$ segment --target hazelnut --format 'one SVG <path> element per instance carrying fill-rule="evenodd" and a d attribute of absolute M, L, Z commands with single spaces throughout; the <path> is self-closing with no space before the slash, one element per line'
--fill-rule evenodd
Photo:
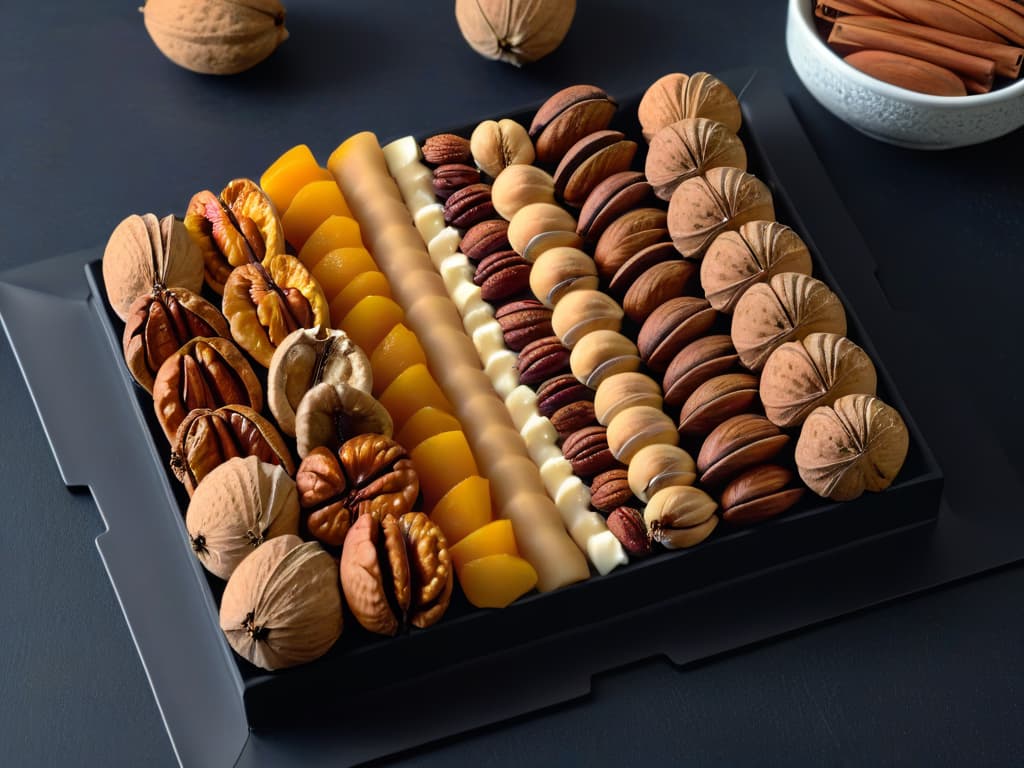
<path fill-rule="evenodd" d="M 556 306 L 561 297 L 574 290 L 597 289 L 598 280 L 596 267 L 591 257 L 578 248 L 566 247 L 557 247 L 546 250 L 537 258 L 529 272 L 529 286 L 535 297 L 549 307 Z"/>
<path fill-rule="evenodd" d="M 535 165 L 517 164 L 508 166 L 495 178 L 492 188 L 492 201 L 497 214 L 509 221 L 517 211 L 526 205 L 539 202 L 554 203 L 554 181 L 550 174 Z"/>
<path fill-rule="evenodd" d="M 616 331 L 620 331 L 624 312 L 615 300 L 600 290 L 586 288 L 571 291 L 560 297 L 551 314 L 551 325 L 554 333 L 567 348 L 571 349 L 579 339 L 591 331 L 600 329 Z"/>
<path fill-rule="evenodd" d="M 553 231 L 567 232 L 575 236 L 576 220 L 568 211 L 556 204 L 539 202 L 527 205 L 517 211 L 510 221 L 508 228 L 508 238 L 512 248 L 522 256 L 526 246 L 534 236 Z"/>

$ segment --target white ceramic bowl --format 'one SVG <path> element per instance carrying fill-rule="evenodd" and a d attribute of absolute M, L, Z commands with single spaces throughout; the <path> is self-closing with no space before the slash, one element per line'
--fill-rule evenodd
<path fill-rule="evenodd" d="M 989 93 L 959 97 L 946 97 L 921 94 L 882 82 L 859 71 L 846 63 L 826 45 L 817 31 L 814 16 L 814 0 L 789 0 L 786 36 L 787 52 L 797 75 L 815 98 L 832 113 L 866 135 L 899 146 L 921 149 L 944 149 L 969 145 L 991 140 L 1024 126 L 1024 79 Z"/>

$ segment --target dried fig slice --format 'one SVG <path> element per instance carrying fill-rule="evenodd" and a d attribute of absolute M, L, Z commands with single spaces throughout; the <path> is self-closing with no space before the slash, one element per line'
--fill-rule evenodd
<path fill-rule="evenodd" d="M 305 266 L 294 256 L 281 254 L 267 258 L 263 263 L 247 263 L 234 269 L 224 284 L 222 310 L 231 327 L 231 334 L 235 341 L 263 366 L 269 367 L 276 347 L 291 333 L 299 328 L 329 327 L 330 321 L 328 303 L 320 285 Z"/>
<path fill-rule="evenodd" d="M 185 288 L 166 288 L 156 287 L 151 292 L 137 298 L 129 308 L 122 340 L 123 351 L 127 367 L 133 377 L 147 392 L 152 392 L 155 375 L 164 361 L 190 339 L 197 337 L 229 336 L 228 324 L 217 308 L 195 293 Z"/>
<path fill-rule="evenodd" d="M 341 582 L 346 601 L 354 617 L 368 631 L 393 637 L 404 624 L 411 600 L 410 575 L 406 546 L 399 522 L 393 517 L 385 517 L 379 522 L 371 516 L 361 516 L 353 526 L 343 548 L 340 563 Z"/>
<path fill-rule="evenodd" d="M 131 308 L 136 299 L 153 291 L 157 287 L 185 288 L 195 293 L 201 290 L 203 277 L 202 254 L 190 238 L 182 223 L 170 215 L 159 221 L 152 213 L 128 216 L 115 227 L 108 240 L 102 262 L 103 278 L 108 301 L 120 319 L 127 322 Z"/>
<path fill-rule="evenodd" d="M 390 437 L 393 432 L 393 423 L 390 415 L 380 402 L 367 392 L 342 382 L 332 384 L 324 382 L 315 386 L 303 396 L 295 415 L 297 450 L 301 459 L 316 447 L 324 446 L 333 450 L 349 439 L 362 434 L 373 433 Z"/>

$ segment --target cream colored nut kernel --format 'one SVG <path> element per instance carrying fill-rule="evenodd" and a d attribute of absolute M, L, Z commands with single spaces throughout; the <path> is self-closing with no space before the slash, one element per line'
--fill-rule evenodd
<path fill-rule="evenodd" d="M 657 492 L 667 487 L 679 485 L 692 485 L 696 479 L 696 464 L 689 453 L 677 445 L 659 443 L 642 447 L 635 454 L 629 463 L 627 477 L 630 488 L 636 497 L 645 503 Z"/>
<path fill-rule="evenodd" d="M 627 408 L 619 412 L 609 423 L 607 429 L 607 436 L 609 447 L 615 457 L 622 463 L 629 464 L 640 449 L 648 445 L 661 444 L 676 445 L 679 437 L 674 421 L 663 410 L 647 405 L 639 405 Z"/>
<path fill-rule="evenodd" d="M 471 153 L 476 164 L 485 173 L 495 179 L 509 166 L 517 164 L 532 164 L 535 158 L 535 153 L 533 144 L 525 128 L 514 120 L 505 118 L 498 121 L 486 120 L 480 123 L 474 130 L 470 138 Z"/>
<path fill-rule="evenodd" d="M 547 250 L 540 255 L 530 271 L 529 280 L 531 290 L 536 298 L 547 306 L 554 307 L 564 295 L 574 290 L 597 290 L 598 280 L 596 266 L 591 258 L 580 249 L 569 247 L 558 247 Z"/>
<path fill-rule="evenodd" d="M 635 371 L 627 371 L 612 375 L 603 380 L 597 389 L 594 401 L 595 415 L 601 425 L 606 426 L 621 411 L 632 406 L 645 405 L 662 409 L 662 397 L 661 388 L 655 380 L 645 374 Z"/>
<path fill-rule="evenodd" d="M 605 330 L 620 331 L 624 314 L 622 309 L 612 297 L 598 289 L 581 288 L 567 293 L 560 297 L 552 313 L 551 323 L 555 334 L 567 348 L 571 349 L 581 337 L 594 330 Z"/>
<path fill-rule="evenodd" d="M 657 491 L 649 500 L 644 512 L 644 518 L 653 540 L 670 549 L 684 548 L 696 545 L 708 537 L 717 525 L 718 517 L 714 515 L 718 505 L 707 493 L 693 486 L 670 486 Z"/>
<path fill-rule="evenodd" d="M 526 246 L 535 236 L 552 231 L 575 233 L 577 223 L 575 218 L 561 206 L 551 203 L 540 202 L 527 205 L 517 211 L 510 221 L 507 234 L 511 248 L 523 256 Z"/>
<path fill-rule="evenodd" d="M 542 202 L 554 204 L 554 181 L 550 174 L 535 165 L 518 164 L 507 167 L 499 174 L 492 186 L 492 203 L 496 212 L 506 220 L 511 220 L 515 213 L 528 204 Z"/>
<path fill-rule="evenodd" d="M 620 333 L 608 330 L 598 330 L 587 334 L 577 342 L 570 354 L 570 368 L 574 376 L 588 387 L 596 390 L 605 379 L 617 373 L 639 370 L 640 358 L 636 346 L 631 340 Z"/>

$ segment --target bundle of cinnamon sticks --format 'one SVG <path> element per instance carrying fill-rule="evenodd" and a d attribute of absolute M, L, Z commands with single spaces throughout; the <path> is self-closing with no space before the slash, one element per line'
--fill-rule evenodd
<path fill-rule="evenodd" d="M 816 0 L 815 16 L 832 24 L 827 42 L 851 65 L 881 80 L 916 91 L 945 96 L 985 93 L 1002 84 L 1019 77 L 1024 59 L 1024 4 L 1019 0 Z"/>

